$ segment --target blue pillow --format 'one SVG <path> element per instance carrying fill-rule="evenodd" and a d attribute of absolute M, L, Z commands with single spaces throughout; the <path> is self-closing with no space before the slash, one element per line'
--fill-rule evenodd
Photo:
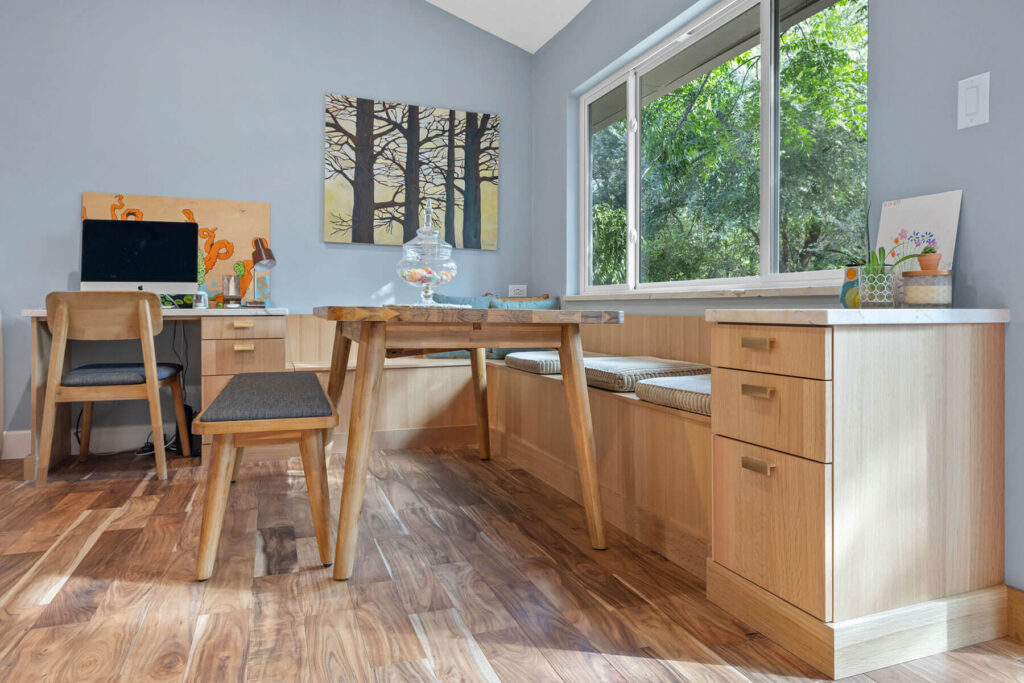
<path fill-rule="evenodd" d="M 496 297 L 491 300 L 491 308 L 499 309 L 518 310 L 555 310 L 559 309 L 559 300 L 557 297 L 539 300 L 529 301 L 505 301 Z"/>
<path fill-rule="evenodd" d="M 436 293 L 435 292 L 434 299 L 437 303 L 463 306 L 468 305 L 474 308 L 489 308 L 494 296 L 472 296 L 468 297 L 452 296 Z"/>
<path fill-rule="evenodd" d="M 424 354 L 426 358 L 469 358 L 470 354 L 467 349 L 448 351 Z"/>

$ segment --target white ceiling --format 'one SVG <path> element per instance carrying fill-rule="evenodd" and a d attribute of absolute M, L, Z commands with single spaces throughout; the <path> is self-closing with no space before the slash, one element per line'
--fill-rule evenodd
<path fill-rule="evenodd" d="M 430 3 L 533 54 L 571 21 L 591 0 L 426 0 Z"/>

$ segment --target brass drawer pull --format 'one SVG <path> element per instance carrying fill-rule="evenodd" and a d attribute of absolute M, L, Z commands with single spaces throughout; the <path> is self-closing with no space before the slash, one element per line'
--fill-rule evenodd
<path fill-rule="evenodd" d="M 767 337 L 743 336 L 741 339 L 741 347 L 750 349 L 767 350 L 771 349 L 775 341 L 773 338 Z"/>
<path fill-rule="evenodd" d="M 233 348 L 235 352 L 248 351 L 255 351 L 255 344 L 234 344 Z"/>
<path fill-rule="evenodd" d="M 759 385 L 741 384 L 741 395 L 748 396 L 753 398 L 768 399 L 772 398 L 774 392 L 774 388 Z"/>
<path fill-rule="evenodd" d="M 254 321 L 234 321 L 232 324 L 234 329 L 238 329 L 253 328 L 255 324 Z"/>
<path fill-rule="evenodd" d="M 748 456 L 742 456 L 741 461 L 742 468 L 746 469 L 765 476 L 770 476 L 775 466 L 774 464 L 755 458 Z"/>

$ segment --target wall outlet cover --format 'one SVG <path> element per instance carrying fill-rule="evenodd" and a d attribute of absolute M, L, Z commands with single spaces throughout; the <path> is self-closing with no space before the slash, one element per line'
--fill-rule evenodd
<path fill-rule="evenodd" d="M 508 290 L 508 296 L 513 297 L 524 297 L 528 296 L 527 291 L 527 285 L 509 285 Z"/>
<path fill-rule="evenodd" d="M 958 81 L 958 97 L 957 130 L 989 123 L 989 101 L 990 71 Z"/>

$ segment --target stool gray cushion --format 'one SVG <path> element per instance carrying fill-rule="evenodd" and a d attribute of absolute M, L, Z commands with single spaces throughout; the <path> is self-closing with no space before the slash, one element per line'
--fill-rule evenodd
<path fill-rule="evenodd" d="M 97 363 L 84 365 L 69 372 L 62 382 L 63 386 L 81 387 L 87 386 L 133 385 L 145 383 L 145 372 L 143 364 L 109 363 Z M 182 365 L 174 363 L 156 363 L 158 381 L 176 375 L 182 371 Z"/>
<path fill-rule="evenodd" d="M 538 351 L 518 351 L 505 356 L 505 363 L 509 367 L 539 375 L 552 375 L 561 373 L 559 352 L 555 350 L 542 350 Z M 584 358 L 605 355 L 591 352 L 584 352 Z"/>
<path fill-rule="evenodd" d="M 605 356 L 584 359 L 587 382 L 590 386 L 618 392 L 634 392 L 637 382 L 648 378 L 703 374 L 710 373 L 710 367 L 701 364 L 651 357 L 635 357 Z"/>
<path fill-rule="evenodd" d="M 637 397 L 645 401 L 686 411 L 711 416 L 711 378 L 710 374 L 655 378 L 643 380 L 637 383 L 636 390 Z"/>
<path fill-rule="evenodd" d="M 205 411 L 201 422 L 216 422 L 273 419 L 286 419 L 324 417 L 332 414 L 331 406 L 315 374 L 308 372 L 267 372 L 238 374 L 233 377 Z"/>

